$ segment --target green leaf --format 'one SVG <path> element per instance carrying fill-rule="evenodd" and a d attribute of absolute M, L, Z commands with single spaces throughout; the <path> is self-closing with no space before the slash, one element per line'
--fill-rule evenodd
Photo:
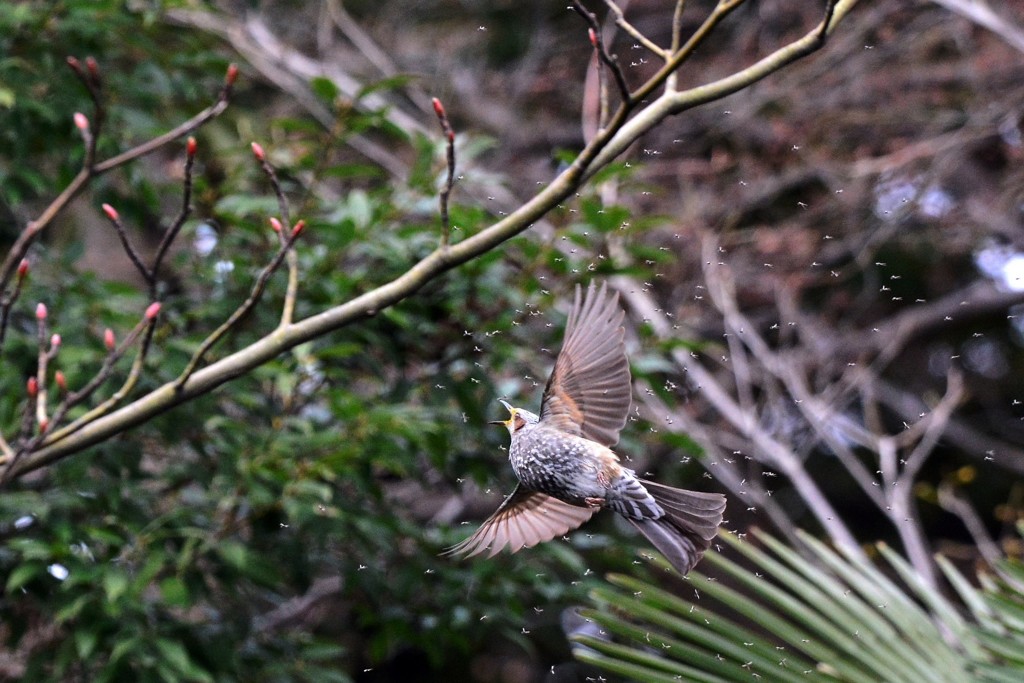
<path fill-rule="evenodd" d="M 74 640 L 77 654 L 80 659 L 87 660 L 93 652 L 98 642 L 98 631 L 80 627 L 74 631 Z"/>
<path fill-rule="evenodd" d="M 184 582 L 179 577 L 173 576 L 165 579 L 160 582 L 160 590 L 163 601 L 168 605 L 182 607 L 187 607 L 190 603 L 190 597 L 189 592 Z"/>
<path fill-rule="evenodd" d="M 214 683 L 215 679 L 206 671 L 193 662 L 184 646 L 180 643 L 166 638 L 158 638 L 154 644 L 160 655 L 173 671 L 179 674 L 187 680 L 202 683 Z"/>
<path fill-rule="evenodd" d="M 329 78 L 317 76 L 311 79 L 308 83 L 314 94 L 326 103 L 333 106 L 337 97 L 339 96 L 340 90 L 334 82 Z"/>
<path fill-rule="evenodd" d="M 125 594 L 129 585 L 128 577 L 122 572 L 116 569 L 110 569 L 103 577 L 103 585 L 106 597 L 107 603 L 114 603 Z"/>
<path fill-rule="evenodd" d="M 19 565 L 9 574 L 5 587 L 5 592 L 9 595 L 27 584 L 32 580 L 46 571 L 42 564 L 31 562 Z"/>

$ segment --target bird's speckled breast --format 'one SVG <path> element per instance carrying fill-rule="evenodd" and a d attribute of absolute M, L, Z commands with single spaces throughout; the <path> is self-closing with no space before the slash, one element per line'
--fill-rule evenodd
<path fill-rule="evenodd" d="M 607 494 L 607 487 L 600 481 L 599 474 L 603 469 L 608 474 L 609 467 L 615 471 L 619 469 L 614 457 L 608 449 L 592 441 L 540 425 L 525 427 L 514 434 L 510 446 L 509 457 L 512 468 L 524 486 L 547 494 L 576 505 L 584 505 L 585 498 L 604 498 Z"/>

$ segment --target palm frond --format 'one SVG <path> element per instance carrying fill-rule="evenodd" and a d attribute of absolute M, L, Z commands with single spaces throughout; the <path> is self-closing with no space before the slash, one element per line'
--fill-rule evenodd
<path fill-rule="evenodd" d="M 922 680 L 943 682 L 1024 680 L 1024 598 L 1019 588 L 1024 584 L 1024 568 L 1008 563 L 976 588 L 941 557 L 940 566 L 967 609 L 921 582 L 907 561 L 883 544 L 878 547 L 882 561 L 877 566 L 856 555 L 841 553 L 802 533 L 801 538 L 810 555 L 810 560 L 766 533 L 753 534 L 763 549 L 727 533 L 720 536 L 749 566 L 714 553 L 706 558 L 718 579 L 692 571 L 685 598 L 633 577 L 615 573 L 590 593 L 594 606 L 580 613 L 599 627 L 598 635 L 573 636 L 576 658 L 631 679 L 658 681 L 750 681 L 752 677 L 775 681 L 831 680 L 870 683 L 880 681 L 915 683 Z"/>

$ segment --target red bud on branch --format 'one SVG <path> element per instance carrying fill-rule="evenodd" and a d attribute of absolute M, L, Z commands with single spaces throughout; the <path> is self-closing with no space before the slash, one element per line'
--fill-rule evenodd
<path fill-rule="evenodd" d="M 66 62 L 71 69 L 80 75 L 82 72 L 81 65 L 79 61 L 75 56 L 69 56 L 66 58 Z"/>
<path fill-rule="evenodd" d="M 225 80 L 226 85 L 230 87 L 234 84 L 237 78 L 238 74 L 238 68 L 236 64 L 233 63 L 228 66 L 226 73 Z"/>
<path fill-rule="evenodd" d="M 152 320 L 156 318 L 160 311 L 162 304 L 159 302 L 152 302 L 147 308 L 143 317 L 147 320 Z"/>
<path fill-rule="evenodd" d="M 189 137 L 187 141 L 186 148 L 187 157 L 192 158 L 195 156 L 197 149 L 197 143 L 194 137 Z"/>
<path fill-rule="evenodd" d="M 35 398 L 38 394 L 38 380 L 34 377 L 29 377 L 26 383 L 26 389 L 27 393 L 30 398 Z"/>
<path fill-rule="evenodd" d="M 440 118 L 446 117 L 446 112 L 444 106 L 438 98 L 434 97 L 432 100 L 432 104 L 436 115 Z"/>
<path fill-rule="evenodd" d="M 104 203 L 101 208 L 110 220 L 115 221 L 119 220 L 119 215 L 117 211 L 111 205 Z"/>
<path fill-rule="evenodd" d="M 61 344 L 62 340 L 61 335 L 57 334 L 52 334 L 50 341 L 51 349 L 57 349 Z"/>
<path fill-rule="evenodd" d="M 48 313 L 47 308 L 45 304 L 41 302 L 37 304 L 36 313 L 35 313 L 37 320 L 46 320 Z"/>
<path fill-rule="evenodd" d="M 271 227 L 275 233 L 280 233 L 283 228 L 282 224 L 281 224 L 280 220 L 274 217 L 270 217 L 269 220 Z"/>
<path fill-rule="evenodd" d="M 26 259 L 22 259 L 17 269 L 17 275 L 19 279 L 24 279 L 27 275 L 29 271 L 29 261 Z"/>
<path fill-rule="evenodd" d="M 45 432 L 48 428 L 49 424 L 49 419 L 44 419 L 39 421 L 39 432 L 41 433 Z"/>
<path fill-rule="evenodd" d="M 597 35 L 596 31 L 591 27 L 588 31 L 589 39 L 592 45 L 597 48 L 599 44 Z"/>
<path fill-rule="evenodd" d="M 58 370 L 55 374 L 55 381 L 58 387 L 61 392 L 67 392 L 67 385 L 66 378 L 63 372 Z"/>
<path fill-rule="evenodd" d="M 79 130 L 84 132 L 88 131 L 89 127 L 89 123 L 88 119 L 85 115 L 80 112 L 76 112 L 73 116 L 74 124 Z"/>
<path fill-rule="evenodd" d="M 256 142 L 252 142 L 251 146 L 253 154 L 256 159 L 261 162 L 265 161 L 265 153 L 261 145 Z"/>
<path fill-rule="evenodd" d="M 86 57 L 86 66 L 89 72 L 90 77 L 92 78 L 95 85 L 99 86 L 101 83 L 101 77 L 99 67 L 97 61 L 92 56 Z"/>
<path fill-rule="evenodd" d="M 108 351 L 113 351 L 116 345 L 116 340 L 115 335 L 112 329 L 106 328 L 104 332 L 104 345 Z"/>
<path fill-rule="evenodd" d="M 297 237 L 302 231 L 305 227 L 306 223 L 304 220 L 300 220 L 293 226 L 291 234 L 293 238 Z"/>

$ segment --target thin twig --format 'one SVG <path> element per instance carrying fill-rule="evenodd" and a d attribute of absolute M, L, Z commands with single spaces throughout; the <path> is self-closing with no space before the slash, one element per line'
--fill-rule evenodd
<path fill-rule="evenodd" d="M 944 482 L 938 486 L 938 503 L 943 509 L 959 518 L 964 525 L 974 542 L 975 546 L 982 556 L 990 565 L 995 566 L 1004 557 L 998 546 L 989 533 L 984 522 L 969 501 L 963 498 L 950 483 Z"/>
<path fill-rule="evenodd" d="M 890 480 L 886 474 L 885 492 L 888 504 L 883 510 L 893 524 L 902 542 L 906 556 L 922 580 L 933 588 L 937 586 L 937 577 L 928 544 L 913 499 L 912 479 L 904 479 L 901 474 Z M 879 437 L 877 449 L 883 474 L 896 468 L 897 447 L 896 439 L 890 436 Z"/>
<path fill-rule="evenodd" d="M 958 407 L 964 398 L 965 392 L 962 373 L 954 367 L 947 374 L 947 389 L 943 397 L 922 422 L 924 423 L 923 433 L 914 449 L 907 455 L 901 478 L 908 484 L 914 480 L 944 433 L 954 410 Z"/>
<path fill-rule="evenodd" d="M 394 62 L 361 27 L 345 9 L 341 0 L 327 0 L 326 7 L 330 19 L 360 53 L 369 61 L 385 76 L 389 77 L 399 73 L 399 69 Z"/>
<path fill-rule="evenodd" d="M 98 64 L 92 56 L 86 58 L 86 65 L 84 70 L 80 61 L 73 56 L 69 56 L 65 61 L 84 86 L 93 104 L 93 133 L 97 138 L 105 120 L 105 109 L 101 95 L 103 87 L 102 80 Z"/>
<path fill-rule="evenodd" d="M 631 108 L 635 102 L 617 59 L 608 52 L 602 38 L 600 25 L 595 14 L 586 9 L 578 0 L 573 0 L 571 8 L 589 24 L 591 41 L 597 51 L 601 62 L 607 65 L 614 77 L 619 90 L 623 106 Z"/>
<path fill-rule="evenodd" d="M 671 53 L 675 53 L 679 48 L 681 43 L 682 27 L 682 17 L 686 4 L 686 0 L 677 0 L 673 15 L 671 46 Z"/>
<path fill-rule="evenodd" d="M 192 211 L 191 200 L 193 168 L 197 146 L 195 138 L 189 137 L 186 143 L 186 159 L 185 163 L 181 211 L 165 232 L 156 250 L 151 268 L 150 299 L 156 299 L 158 294 L 156 288 L 162 263 L 169 248 Z"/>
<path fill-rule="evenodd" d="M 0 302 L 0 357 L 2 357 L 6 332 L 8 328 L 10 311 L 22 292 L 24 282 L 29 271 L 29 261 L 23 258 L 17 269 L 14 289 L 9 295 L 5 295 Z"/>
<path fill-rule="evenodd" d="M 432 101 L 432 105 L 446 140 L 446 159 L 447 175 L 439 194 L 439 210 L 442 229 L 442 247 L 446 247 L 450 242 L 450 231 L 449 198 L 454 185 L 456 160 L 455 153 L 455 135 L 444 107 L 440 100 L 435 97 Z"/>
<path fill-rule="evenodd" d="M 658 57 L 664 60 L 668 58 L 669 53 L 647 37 L 627 20 L 623 11 L 619 4 L 613 0 L 604 0 L 606 5 L 615 16 L 615 24 L 641 45 Z"/>
<path fill-rule="evenodd" d="M 294 227 L 271 261 L 262 271 L 255 282 L 249 296 L 229 317 L 226 321 L 207 337 L 193 355 L 183 371 L 174 381 L 174 386 L 178 391 L 196 370 L 209 350 L 244 318 L 255 306 L 260 300 L 269 280 L 283 262 L 296 240 L 303 230 L 304 222 L 300 221 Z"/>
<path fill-rule="evenodd" d="M 290 211 L 289 203 L 274 168 L 269 162 L 263 149 L 259 144 L 254 142 L 252 146 L 253 153 L 261 168 L 271 184 L 277 200 L 283 226 L 291 226 Z M 297 255 L 292 251 L 285 249 L 285 253 L 288 269 L 288 277 L 279 326 L 283 327 L 292 323 L 297 299 L 298 287 L 298 264 Z M 279 244 L 283 249 L 290 238 L 284 229 L 274 231 L 278 234 Z"/>
<path fill-rule="evenodd" d="M 105 215 L 115 228 L 116 232 L 124 250 L 133 264 L 140 273 L 147 284 L 152 288 L 153 282 L 153 275 L 147 266 L 143 263 L 142 258 L 131 243 L 124 225 L 121 220 L 117 211 L 110 204 L 103 204 L 102 208 Z"/>
<path fill-rule="evenodd" d="M 37 423 L 42 429 L 48 424 L 47 409 L 47 372 L 48 362 L 56 352 L 56 346 L 52 344 L 47 348 L 48 327 L 47 322 L 47 310 L 44 304 L 40 303 L 37 307 L 36 315 L 37 321 L 37 388 L 35 400 L 36 406 L 35 410 Z"/>
<path fill-rule="evenodd" d="M 819 35 L 819 39 L 823 44 L 827 37 L 831 26 L 837 0 L 826 0 L 826 6 L 823 21 L 822 19 Z"/>

